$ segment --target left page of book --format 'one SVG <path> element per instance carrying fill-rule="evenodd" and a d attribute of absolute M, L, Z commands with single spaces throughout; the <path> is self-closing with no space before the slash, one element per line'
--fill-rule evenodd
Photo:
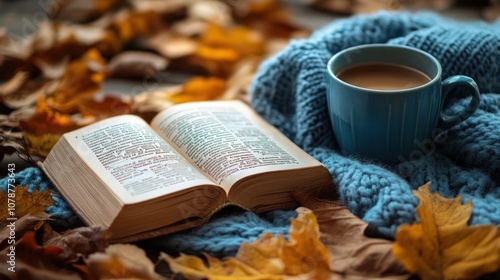
<path fill-rule="evenodd" d="M 134 115 L 124 115 L 107 119 L 63 135 L 79 156 L 120 199 L 124 204 L 139 202 L 184 190 L 194 186 L 214 184 L 195 168 L 172 147 L 154 132 L 145 121 Z"/>

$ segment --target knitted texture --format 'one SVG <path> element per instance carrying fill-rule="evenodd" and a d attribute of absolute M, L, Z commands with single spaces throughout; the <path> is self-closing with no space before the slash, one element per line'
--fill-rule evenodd
<path fill-rule="evenodd" d="M 251 97 L 254 108 L 302 148 L 327 166 L 343 202 L 352 212 L 370 223 L 371 227 L 388 236 L 392 236 L 397 226 L 415 220 L 415 208 L 418 202 L 410 191 L 430 180 L 432 190 L 449 197 L 464 195 L 464 200 L 473 199 L 472 224 L 491 223 L 500 224 L 500 94 L 499 68 L 500 56 L 500 22 L 493 25 L 478 23 L 463 25 L 445 20 L 433 14 L 414 14 L 381 13 L 371 16 L 359 16 L 333 22 L 315 33 L 307 40 L 293 41 L 283 52 L 263 62 L 251 87 Z M 393 166 L 383 166 L 360 159 L 345 157 L 338 153 L 326 107 L 324 76 L 327 61 L 335 53 L 348 47 L 368 43 L 384 43 L 409 45 L 425 50 L 437 57 L 443 65 L 443 77 L 461 73 L 476 79 L 483 94 L 480 108 L 471 118 L 445 132 L 436 140 L 423 144 L 423 149 L 431 149 L 431 155 L 423 157 L 423 153 L 415 153 L 407 162 Z M 160 237 L 147 241 L 157 248 L 171 253 L 180 252 L 195 254 L 207 253 L 219 257 L 235 254 L 242 242 L 251 242 L 265 232 L 288 234 L 290 218 L 297 214 L 291 210 L 278 210 L 259 215 L 233 207 L 229 207 L 219 212 L 206 224 L 194 229 Z M 16 174 L 16 183 L 30 186 L 30 190 L 52 189 L 56 204 L 46 211 L 57 221 L 66 222 L 68 226 L 76 225 L 78 220 L 67 204 L 50 184 L 38 168 L 29 168 Z M 466 106 L 468 99 L 452 100 L 446 110 L 450 114 Z M 2 191 L 6 190 L 7 182 L 7 178 L 0 180 Z"/>
<path fill-rule="evenodd" d="M 61 226 L 70 227 L 79 224 L 80 221 L 70 207 L 46 178 L 40 169 L 32 167 L 33 168 L 27 168 L 19 172 L 15 172 L 14 181 L 16 186 L 28 187 L 28 191 L 31 192 L 35 191 L 40 192 L 48 190 L 52 191 L 51 195 L 54 201 L 54 205 L 50 206 L 46 211 L 46 213 L 50 214 L 53 221 Z M 2 192 L 6 192 L 8 188 L 9 182 L 10 177 L 0 179 L 0 188 Z"/>
<path fill-rule="evenodd" d="M 419 203 L 411 192 L 427 182 L 431 181 L 431 189 L 447 197 L 462 195 L 464 202 L 472 198 L 473 208 L 471 224 L 491 223 L 500 225 L 500 94 L 500 24 L 490 25 L 481 22 L 467 23 L 454 22 L 429 13 L 410 14 L 382 12 L 371 16 L 358 16 L 332 23 L 317 31 L 308 39 L 294 41 L 283 51 L 262 64 L 251 86 L 251 101 L 254 108 L 271 123 L 276 126 L 298 145 L 326 165 L 330 172 L 342 202 L 356 215 L 370 223 L 370 228 L 385 236 L 393 236 L 398 225 L 413 222 L 415 218 L 415 207 Z M 372 43 L 383 43 L 416 47 L 433 55 L 439 60 L 443 68 L 443 78 L 458 74 L 470 76 L 477 82 L 482 94 L 480 107 L 469 119 L 431 139 L 424 141 L 419 149 L 413 152 L 406 161 L 394 166 L 385 166 L 362 158 L 346 157 L 339 153 L 329 118 L 326 98 L 325 73 L 328 60 L 336 53 L 348 47 Z M 461 111 L 470 101 L 470 97 L 459 99 L 465 93 L 458 91 L 448 99 L 445 108 L 446 115 Z"/>

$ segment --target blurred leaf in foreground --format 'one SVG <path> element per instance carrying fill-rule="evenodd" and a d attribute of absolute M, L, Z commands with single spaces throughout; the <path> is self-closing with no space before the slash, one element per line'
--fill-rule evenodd
<path fill-rule="evenodd" d="M 266 233 L 253 242 L 242 244 L 236 256 L 220 260 L 206 255 L 208 265 L 200 258 L 183 254 L 179 257 L 175 258 L 163 253 L 161 258 L 167 262 L 174 273 L 182 273 L 187 279 L 199 279 L 203 278 L 214 279 L 285 279 L 289 277 L 297 277 L 297 279 L 327 279 L 330 273 L 330 256 L 327 249 L 319 240 L 319 230 L 316 218 L 310 209 L 301 207 L 297 209 L 298 218 L 292 219 L 288 241 L 282 235 L 274 236 L 270 233 Z"/>
<path fill-rule="evenodd" d="M 422 280 L 445 279 L 474 279 L 487 273 L 497 271 L 500 267 L 500 227 L 492 225 L 468 226 L 468 222 L 473 208 L 471 201 L 461 204 L 462 197 L 452 198 L 446 198 L 437 193 L 431 193 L 430 188 L 430 182 L 413 192 L 421 200 L 416 212 L 420 221 L 409 225 L 401 225 L 397 230 L 395 243 L 393 249 L 394 254 L 407 270 L 418 275 Z"/>

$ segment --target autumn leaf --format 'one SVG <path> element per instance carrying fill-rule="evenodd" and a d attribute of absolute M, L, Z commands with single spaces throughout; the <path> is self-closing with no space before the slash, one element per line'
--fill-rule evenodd
<path fill-rule="evenodd" d="M 90 255 L 84 259 L 91 276 L 95 279 L 136 279 L 157 280 L 166 279 L 154 271 L 155 267 L 149 258 L 145 254 L 144 250 L 132 244 L 114 244 L 107 247 L 104 252 L 98 252 Z"/>
<path fill-rule="evenodd" d="M 115 56 L 106 64 L 106 72 L 109 77 L 127 79 L 135 79 L 147 77 L 152 77 L 167 68 L 168 64 L 168 60 L 161 56 L 149 52 L 139 51 L 126 51 Z"/>
<path fill-rule="evenodd" d="M 312 209 L 317 218 L 320 232 L 320 240 L 328 249 L 330 253 L 332 270 L 331 279 L 350 279 L 356 277 L 359 279 L 384 279 L 385 276 L 389 279 L 405 279 L 409 276 L 403 267 L 391 253 L 393 242 L 388 240 L 377 238 L 368 238 L 364 233 L 368 224 L 350 212 L 348 208 L 344 206 L 338 201 L 319 198 L 314 194 L 299 190 L 294 192 L 294 197 L 298 200 L 300 204 L 308 208 Z"/>
<path fill-rule="evenodd" d="M 0 278 L 5 279 L 19 280 L 30 279 L 34 280 L 43 279 L 65 279 L 70 280 L 77 279 L 81 279 L 80 275 L 74 271 L 65 269 L 64 261 L 60 256 L 62 249 L 56 246 L 52 245 L 42 247 L 37 244 L 34 232 L 27 232 L 15 245 L 5 248 L 0 254 Z M 13 263 L 9 254 L 16 254 Z"/>
<path fill-rule="evenodd" d="M 67 262 L 76 262 L 81 255 L 85 257 L 93 253 L 104 251 L 108 244 L 108 234 L 102 227 L 78 227 L 59 233 L 53 230 L 51 226 L 45 222 L 37 232 L 37 236 L 44 246 L 54 245 L 62 249 L 59 257 L 63 259 Z"/>
<path fill-rule="evenodd" d="M 53 193 L 49 190 L 40 191 L 34 190 L 31 192 L 28 191 L 28 186 L 24 187 L 18 185 L 11 190 L 13 191 L 3 192 L 0 193 L 0 201 L 5 202 L 4 206 L 8 206 L 6 202 L 12 203 L 12 207 L 3 207 L 0 211 L 0 227 L 2 228 L 9 223 L 8 218 L 14 218 L 21 217 L 28 214 L 35 216 L 41 215 L 48 207 L 52 206 L 54 202 L 51 194 Z M 9 208 L 13 208 L 13 210 L 9 210 Z"/>
<path fill-rule="evenodd" d="M 69 114 L 78 112 L 78 106 L 82 101 L 91 100 L 102 87 L 102 83 L 105 78 L 105 61 L 96 49 L 92 49 L 87 52 L 79 59 L 70 63 L 66 70 L 64 75 L 57 82 L 55 91 L 53 91 L 46 97 L 47 105 L 51 108 L 59 112 Z"/>
<path fill-rule="evenodd" d="M 196 77 L 183 84 L 179 92 L 170 92 L 166 94 L 166 98 L 171 101 L 176 103 L 180 103 L 193 101 L 197 101 L 210 100 L 215 98 L 223 94 L 226 88 L 226 84 L 225 80 L 214 77 L 202 78 L 204 77 Z"/>
<path fill-rule="evenodd" d="M 29 106 L 35 104 L 37 99 L 43 95 L 47 89 L 48 84 L 46 80 L 40 79 L 38 81 L 34 81 L 30 80 L 28 72 L 22 71 L 18 71 L 12 78 L 5 82 L 0 85 L 0 102 L 6 106 L 11 109 L 17 109 L 23 107 Z"/>
<path fill-rule="evenodd" d="M 64 20 L 76 22 L 86 22 L 101 16 L 110 10 L 120 2 L 120 0 L 106 0 L 108 1 L 92 0 L 85 1 L 77 0 L 67 0 L 63 1 L 52 1 L 48 7 L 48 11 L 50 11 L 50 15 L 54 18 L 58 20 Z"/>
<path fill-rule="evenodd" d="M 422 280 L 443 279 L 473 279 L 490 272 L 494 272 L 500 268 L 500 230 L 498 226 L 490 225 L 468 226 L 467 222 L 470 218 L 473 207 L 471 201 L 461 204 L 462 197 L 452 198 L 445 198 L 438 194 L 430 192 L 430 182 L 413 192 L 421 200 L 416 212 L 419 220 L 411 225 L 405 224 L 400 226 L 397 231 L 393 252 L 397 259 L 404 265 L 407 270 L 420 276 Z"/>
<path fill-rule="evenodd" d="M 39 229 L 50 216 L 49 214 L 45 213 L 40 214 L 35 216 L 29 213 L 15 220 L 15 231 L 14 229 L 15 234 L 13 235 L 10 233 L 12 232 L 8 225 L 0 229 L 0 250 L 2 250 L 9 246 L 9 242 L 11 245 L 13 241 L 8 240 L 17 240 L 17 238 L 21 238 L 25 233 L 33 231 Z"/>
<path fill-rule="evenodd" d="M 142 11 L 123 9 L 115 15 L 113 21 L 107 29 L 118 35 L 117 36 L 121 42 L 126 43 L 130 42 L 134 39 L 145 36 L 150 36 L 160 31 L 164 26 L 162 19 L 162 15 L 154 11 Z"/>
<path fill-rule="evenodd" d="M 297 209 L 298 217 L 292 220 L 288 241 L 282 235 L 274 236 L 270 233 L 266 233 L 253 242 L 242 244 L 235 257 L 230 257 L 220 260 L 206 255 L 208 265 L 200 258 L 182 254 L 178 257 L 174 258 L 162 252 L 160 259 L 166 260 L 173 272 L 182 274 L 189 279 L 283 279 L 293 276 L 306 279 L 326 279 L 330 272 L 330 256 L 327 249 L 319 240 L 319 229 L 315 216 L 309 209 L 301 207 Z"/>

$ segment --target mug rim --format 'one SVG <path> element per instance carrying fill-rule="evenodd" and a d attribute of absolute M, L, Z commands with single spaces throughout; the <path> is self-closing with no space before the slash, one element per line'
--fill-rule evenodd
<path fill-rule="evenodd" d="M 382 44 L 376 43 L 378 44 L 367 44 L 350 47 L 340 51 L 333 55 L 329 60 L 327 64 L 327 70 L 330 76 L 337 81 L 346 86 L 359 90 L 366 92 L 381 94 L 408 93 L 424 88 L 440 80 L 442 73 L 442 68 L 440 63 L 435 57 L 428 53 L 417 48 L 408 46 L 400 45 L 396 45 Z M 436 65 L 437 69 L 437 73 L 431 80 L 424 84 L 419 86 L 410 88 L 402 89 L 391 89 L 387 90 L 373 89 L 356 86 L 348 83 L 338 78 L 336 74 L 333 73 L 332 66 L 335 60 L 337 60 L 341 56 L 353 51 L 360 49 L 364 49 L 367 48 L 378 48 L 407 49 L 405 50 L 416 52 L 427 57 Z M 411 66 L 398 64 L 402 66 L 409 67 Z"/>

